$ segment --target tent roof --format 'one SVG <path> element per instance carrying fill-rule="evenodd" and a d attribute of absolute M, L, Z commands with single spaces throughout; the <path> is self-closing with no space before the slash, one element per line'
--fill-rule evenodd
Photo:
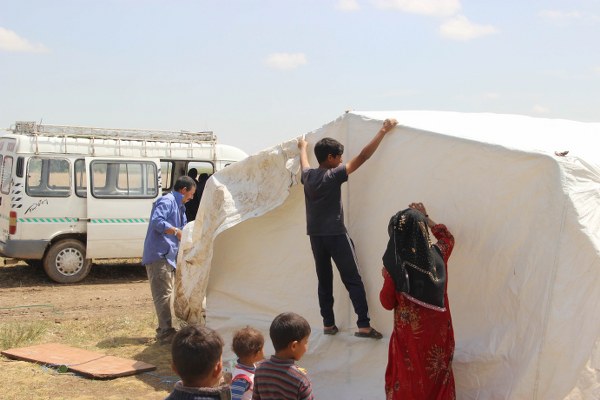
<path fill-rule="evenodd" d="M 416 129 L 505 147 L 510 149 L 551 154 L 557 151 L 569 150 L 569 155 L 581 156 L 591 162 L 600 163 L 600 153 L 590 145 L 600 136 L 600 123 L 589 123 L 560 119 L 540 118 L 518 115 L 487 113 L 465 113 L 445 111 L 417 111 L 354 111 L 350 113 L 370 119 L 381 120 L 388 118 L 396 118 L 401 125 Z"/>

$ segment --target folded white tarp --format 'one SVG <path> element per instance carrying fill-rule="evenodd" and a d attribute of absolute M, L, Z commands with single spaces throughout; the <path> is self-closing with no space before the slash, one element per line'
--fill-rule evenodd
<path fill-rule="evenodd" d="M 296 138 L 259 153 L 216 173 L 206 186 L 191 238 L 183 244 L 178 262 L 176 313 L 190 322 L 201 321 L 203 296 L 207 295 L 207 324 L 220 332 L 227 342 L 225 360 L 234 358 L 229 348 L 233 331 L 248 324 L 263 330 L 267 339 L 266 354 L 273 353 L 267 330 L 274 315 L 290 310 L 305 316 L 313 327 L 307 355 L 298 363 L 307 369 L 318 399 L 381 399 L 393 314 L 380 306 L 381 260 L 387 241 L 388 218 L 414 201 L 424 202 L 432 219 L 446 224 L 457 239 L 449 264 L 449 298 L 457 345 L 453 364 L 458 399 L 600 399 L 600 154 L 594 144 L 600 133 L 600 124 L 509 115 L 413 111 L 394 112 L 351 112 L 307 135 L 311 165 L 317 166 L 311 147 L 324 136 L 334 137 L 345 145 L 344 161 L 351 159 L 367 144 L 387 117 L 397 118 L 400 125 L 385 137 L 377 153 L 342 186 L 347 229 L 355 244 L 374 326 L 386 334 L 382 341 L 354 338 L 356 316 L 337 272 L 335 277 L 336 321 L 342 332 L 335 336 L 323 336 L 317 297 L 317 282 L 308 238 L 305 234 L 305 212 Z M 570 151 L 565 157 L 555 156 L 555 151 Z"/>

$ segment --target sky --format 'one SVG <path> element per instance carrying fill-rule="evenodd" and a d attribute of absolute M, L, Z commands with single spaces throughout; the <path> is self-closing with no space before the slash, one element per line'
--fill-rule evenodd
<path fill-rule="evenodd" d="M 202 131 L 213 130 L 221 142 L 238 147 L 251 154 L 316 129 L 342 115 L 347 110 L 373 111 L 392 110 L 445 110 L 465 112 L 490 112 L 600 122 L 600 0 L 184 0 L 0 0 L 0 128 L 7 128 L 21 119 L 49 124 L 125 128 Z"/>

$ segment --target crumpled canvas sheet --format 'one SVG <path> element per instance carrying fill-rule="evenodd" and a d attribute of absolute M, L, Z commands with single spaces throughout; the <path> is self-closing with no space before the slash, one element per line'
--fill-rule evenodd
<path fill-rule="evenodd" d="M 317 398 L 382 399 L 393 314 L 380 306 L 378 296 L 382 283 L 381 258 L 387 242 L 388 218 L 414 200 L 425 203 L 433 220 L 448 225 L 457 243 L 449 262 L 449 299 L 456 339 L 454 367 L 458 399 L 600 399 L 600 206 L 600 156 L 592 144 L 600 132 L 600 124 L 509 115 L 414 111 L 390 112 L 351 112 L 307 135 L 311 165 L 317 165 L 312 153 L 315 142 L 328 135 L 345 144 L 344 161 L 351 159 L 371 140 L 385 118 L 394 117 L 401 124 L 386 136 L 376 154 L 343 185 L 343 199 L 347 228 L 355 243 L 373 325 L 386 335 L 382 341 L 354 338 L 356 317 L 336 270 L 335 280 L 335 320 L 341 331 L 334 337 L 323 335 L 317 296 L 317 284 L 309 241 L 305 233 L 305 214 L 296 138 L 259 153 L 216 173 L 208 182 L 191 235 L 179 252 L 176 288 L 176 313 L 190 322 L 202 321 L 202 302 L 206 294 L 207 325 L 220 331 L 226 342 L 224 361 L 233 360 L 230 345 L 233 332 L 249 323 L 265 333 L 267 355 L 273 352 L 267 332 L 274 315 L 290 310 L 305 316 L 313 328 L 307 353 L 299 363 L 308 370 Z M 553 152 L 569 150 L 567 157 L 558 157 Z"/>

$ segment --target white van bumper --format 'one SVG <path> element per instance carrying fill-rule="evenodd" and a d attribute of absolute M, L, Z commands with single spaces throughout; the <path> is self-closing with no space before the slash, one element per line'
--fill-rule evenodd
<path fill-rule="evenodd" d="M 42 259 L 44 255 L 46 248 L 49 244 L 49 240 L 10 240 L 10 239 L 5 242 L 0 242 L 0 254 L 2 257 L 19 259 Z"/>

